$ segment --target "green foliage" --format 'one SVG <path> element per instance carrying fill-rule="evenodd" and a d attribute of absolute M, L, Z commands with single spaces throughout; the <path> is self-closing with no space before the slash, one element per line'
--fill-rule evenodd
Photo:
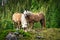
<path fill-rule="evenodd" d="M 13 23 L 11 21 L 3 20 L 2 19 L 0 26 L 4 29 L 13 29 Z"/>
<path fill-rule="evenodd" d="M 11 0 L 7 1 L 7 2 L 4 6 L 0 6 L 0 11 L 1 9 L 0 14 L 0 23 L 1 27 L 5 27 L 3 26 L 8 27 L 6 26 L 11 27 L 8 25 L 12 25 L 10 26 L 13 27 L 12 20 L 12 14 L 15 12 L 23 12 L 25 9 L 30 10 L 33 12 L 43 12 L 45 14 L 46 22 L 46 27 L 59 27 L 60 25 L 60 20 L 59 22 L 60 19 L 59 14 L 60 16 L 59 12 L 60 14 L 60 4 L 59 0 Z M 4 22 L 5 19 L 6 22 Z M 12 23 L 10 23 L 10 22 L 11 22 Z M 36 23 L 36 25 L 37 25 L 37 24 Z"/>
<path fill-rule="evenodd" d="M 0 33 L 0 40 L 4 40 L 6 36 L 8 33 L 7 29 L 6 31 L 1 30 Z"/>
<path fill-rule="evenodd" d="M 25 32 L 21 29 L 22 30 L 19 30 L 20 35 L 23 35 L 25 37 L 20 37 L 20 40 L 60 40 L 60 34 L 59 36 L 60 32 L 60 29 L 58 28 L 50 28 L 43 30 L 39 30 L 39 32 L 36 31 L 37 33 L 32 32 L 34 31 L 30 32 Z M 8 31 L 16 32 L 16 30 L 10 30 L 12 29 L 6 30 L 1 30 L 0 28 L 0 40 L 5 40 L 6 35 L 10 32 Z M 35 37 L 40 36 L 42 37 L 39 39 Z M 37 28 L 37 30 L 38 30 L 38 29 Z"/>
<path fill-rule="evenodd" d="M 46 22 L 46 27 L 59 27 L 60 25 L 60 20 L 59 22 L 60 18 L 59 15 L 60 17 L 60 4 L 59 0 L 55 1 L 57 0 L 11 0 L 7 1 L 7 2 L 4 6 L 0 6 L 0 11 L 1 9 L 0 14 L 0 26 L 4 28 L 8 27 L 6 28 L 8 29 L 9 28 L 13 28 L 12 19 L 12 14 L 15 12 L 22 12 L 26 9 L 31 10 L 33 12 L 43 12 L 45 14 Z M 36 25 L 33 26 L 37 26 L 38 22 Z"/>
<path fill-rule="evenodd" d="M 1 30 L 6 29 L 13 29 L 14 28 L 12 20 L 12 16 L 14 12 L 23 12 L 25 9 L 30 10 L 33 12 L 43 12 L 45 14 L 46 22 L 46 27 L 51 28 L 56 28 L 54 27 L 59 28 L 60 28 L 60 1 L 58 0 L 8 0 L 6 4 L 4 6 L 0 6 L 0 30 L 3 29 Z M 35 23 L 34 26 L 34 28 L 42 28 L 40 26 L 40 23 Z M 19 31 L 22 35 L 23 34 L 27 36 L 31 36 L 30 35 L 29 33 L 26 33 L 21 30 Z M 1 35 L 2 37 L 2 35 L 5 36 L 4 34 L 5 32 L 4 30 L 4 32 L 0 32 L 0 33 L 4 33 Z M 4 37 L 1 38 L 2 39 Z M 1 0 L 0 1 L 1 3 Z M 37 27 L 37 26 L 38 26 L 39 27 Z"/>
<path fill-rule="evenodd" d="M 0 29 L 0 40 L 5 40 L 5 39 L 7 35 L 10 31 L 12 32 L 16 32 L 16 30 L 12 29 L 14 30 L 10 29 L 6 29 L 8 30 L 2 29 Z M 32 36 L 29 32 L 25 32 L 21 29 L 22 30 L 18 30 L 19 34 L 24 36 L 26 38 L 30 37 L 31 39 L 32 37 Z"/>
<path fill-rule="evenodd" d="M 15 30 L 10 29 L 4 30 L 6 29 L 0 29 L 0 40 L 5 40 L 5 39 L 7 35 L 10 31 L 13 32 L 15 32 Z"/>
<path fill-rule="evenodd" d="M 25 31 L 21 29 L 21 30 L 18 31 L 19 33 L 26 37 L 31 37 L 32 35 L 28 32 L 23 32 Z"/>

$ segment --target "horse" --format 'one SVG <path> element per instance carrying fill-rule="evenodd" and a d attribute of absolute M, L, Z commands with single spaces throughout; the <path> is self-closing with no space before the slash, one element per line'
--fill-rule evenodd
<path fill-rule="evenodd" d="M 26 20 L 27 18 L 27 23 L 29 23 L 31 30 L 33 28 L 33 24 L 36 22 L 40 22 L 42 27 L 44 28 L 45 26 L 45 18 L 44 14 L 40 13 L 36 14 L 31 13 L 33 12 L 27 11 L 25 9 L 24 13 Z"/>
<path fill-rule="evenodd" d="M 13 14 L 12 19 L 16 29 L 20 29 L 22 25 L 23 30 L 24 28 L 25 30 L 27 26 L 27 22 L 25 18 L 24 14 L 16 12 L 16 13 Z"/>

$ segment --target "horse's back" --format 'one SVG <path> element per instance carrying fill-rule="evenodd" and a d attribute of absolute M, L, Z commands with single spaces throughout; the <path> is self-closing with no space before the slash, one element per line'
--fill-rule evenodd
<path fill-rule="evenodd" d="M 39 13 L 37 14 L 33 14 L 31 17 L 36 21 L 41 21 L 39 20 L 44 19 L 44 14 Z"/>

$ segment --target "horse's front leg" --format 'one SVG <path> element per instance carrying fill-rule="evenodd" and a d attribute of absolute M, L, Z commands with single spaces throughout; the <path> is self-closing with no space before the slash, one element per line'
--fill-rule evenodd
<path fill-rule="evenodd" d="M 32 29 L 34 24 L 35 23 L 30 23 L 30 29 Z"/>
<path fill-rule="evenodd" d="M 35 33 L 35 30 L 33 30 L 34 23 L 32 22 L 33 23 L 29 23 L 29 27 L 28 31 L 34 31 Z"/>

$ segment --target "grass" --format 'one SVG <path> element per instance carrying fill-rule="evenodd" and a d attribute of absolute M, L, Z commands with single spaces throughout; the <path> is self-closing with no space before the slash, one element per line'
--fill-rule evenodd
<path fill-rule="evenodd" d="M 46 29 L 39 30 L 37 29 L 34 33 L 33 31 L 25 33 L 25 35 L 28 35 L 23 37 L 19 40 L 60 40 L 60 28 L 48 28 Z M 37 38 L 37 36 L 40 36 L 40 38 Z M 23 35 L 24 35 L 24 34 L 23 33 Z"/>
<path fill-rule="evenodd" d="M 19 39 L 20 40 L 60 40 L 60 28 L 49 28 L 45 29 L 41 29 L 43 30 L 36 29 L 35 32 L 31 31 L 27 32 L 22 31 L 24 30 L 19 30 L 20 35 L 22 35 L 24 36 L 20 36 Z M 5 40 L 5 38 L 9 31 L 12 31 L 10 30 L 2 30 L 0 33 L 0 40 Z M 15 32 L 15 30 L 11 30 L 14 32 Z M 38 38 L 39 35 L 40 38 Z"/>

